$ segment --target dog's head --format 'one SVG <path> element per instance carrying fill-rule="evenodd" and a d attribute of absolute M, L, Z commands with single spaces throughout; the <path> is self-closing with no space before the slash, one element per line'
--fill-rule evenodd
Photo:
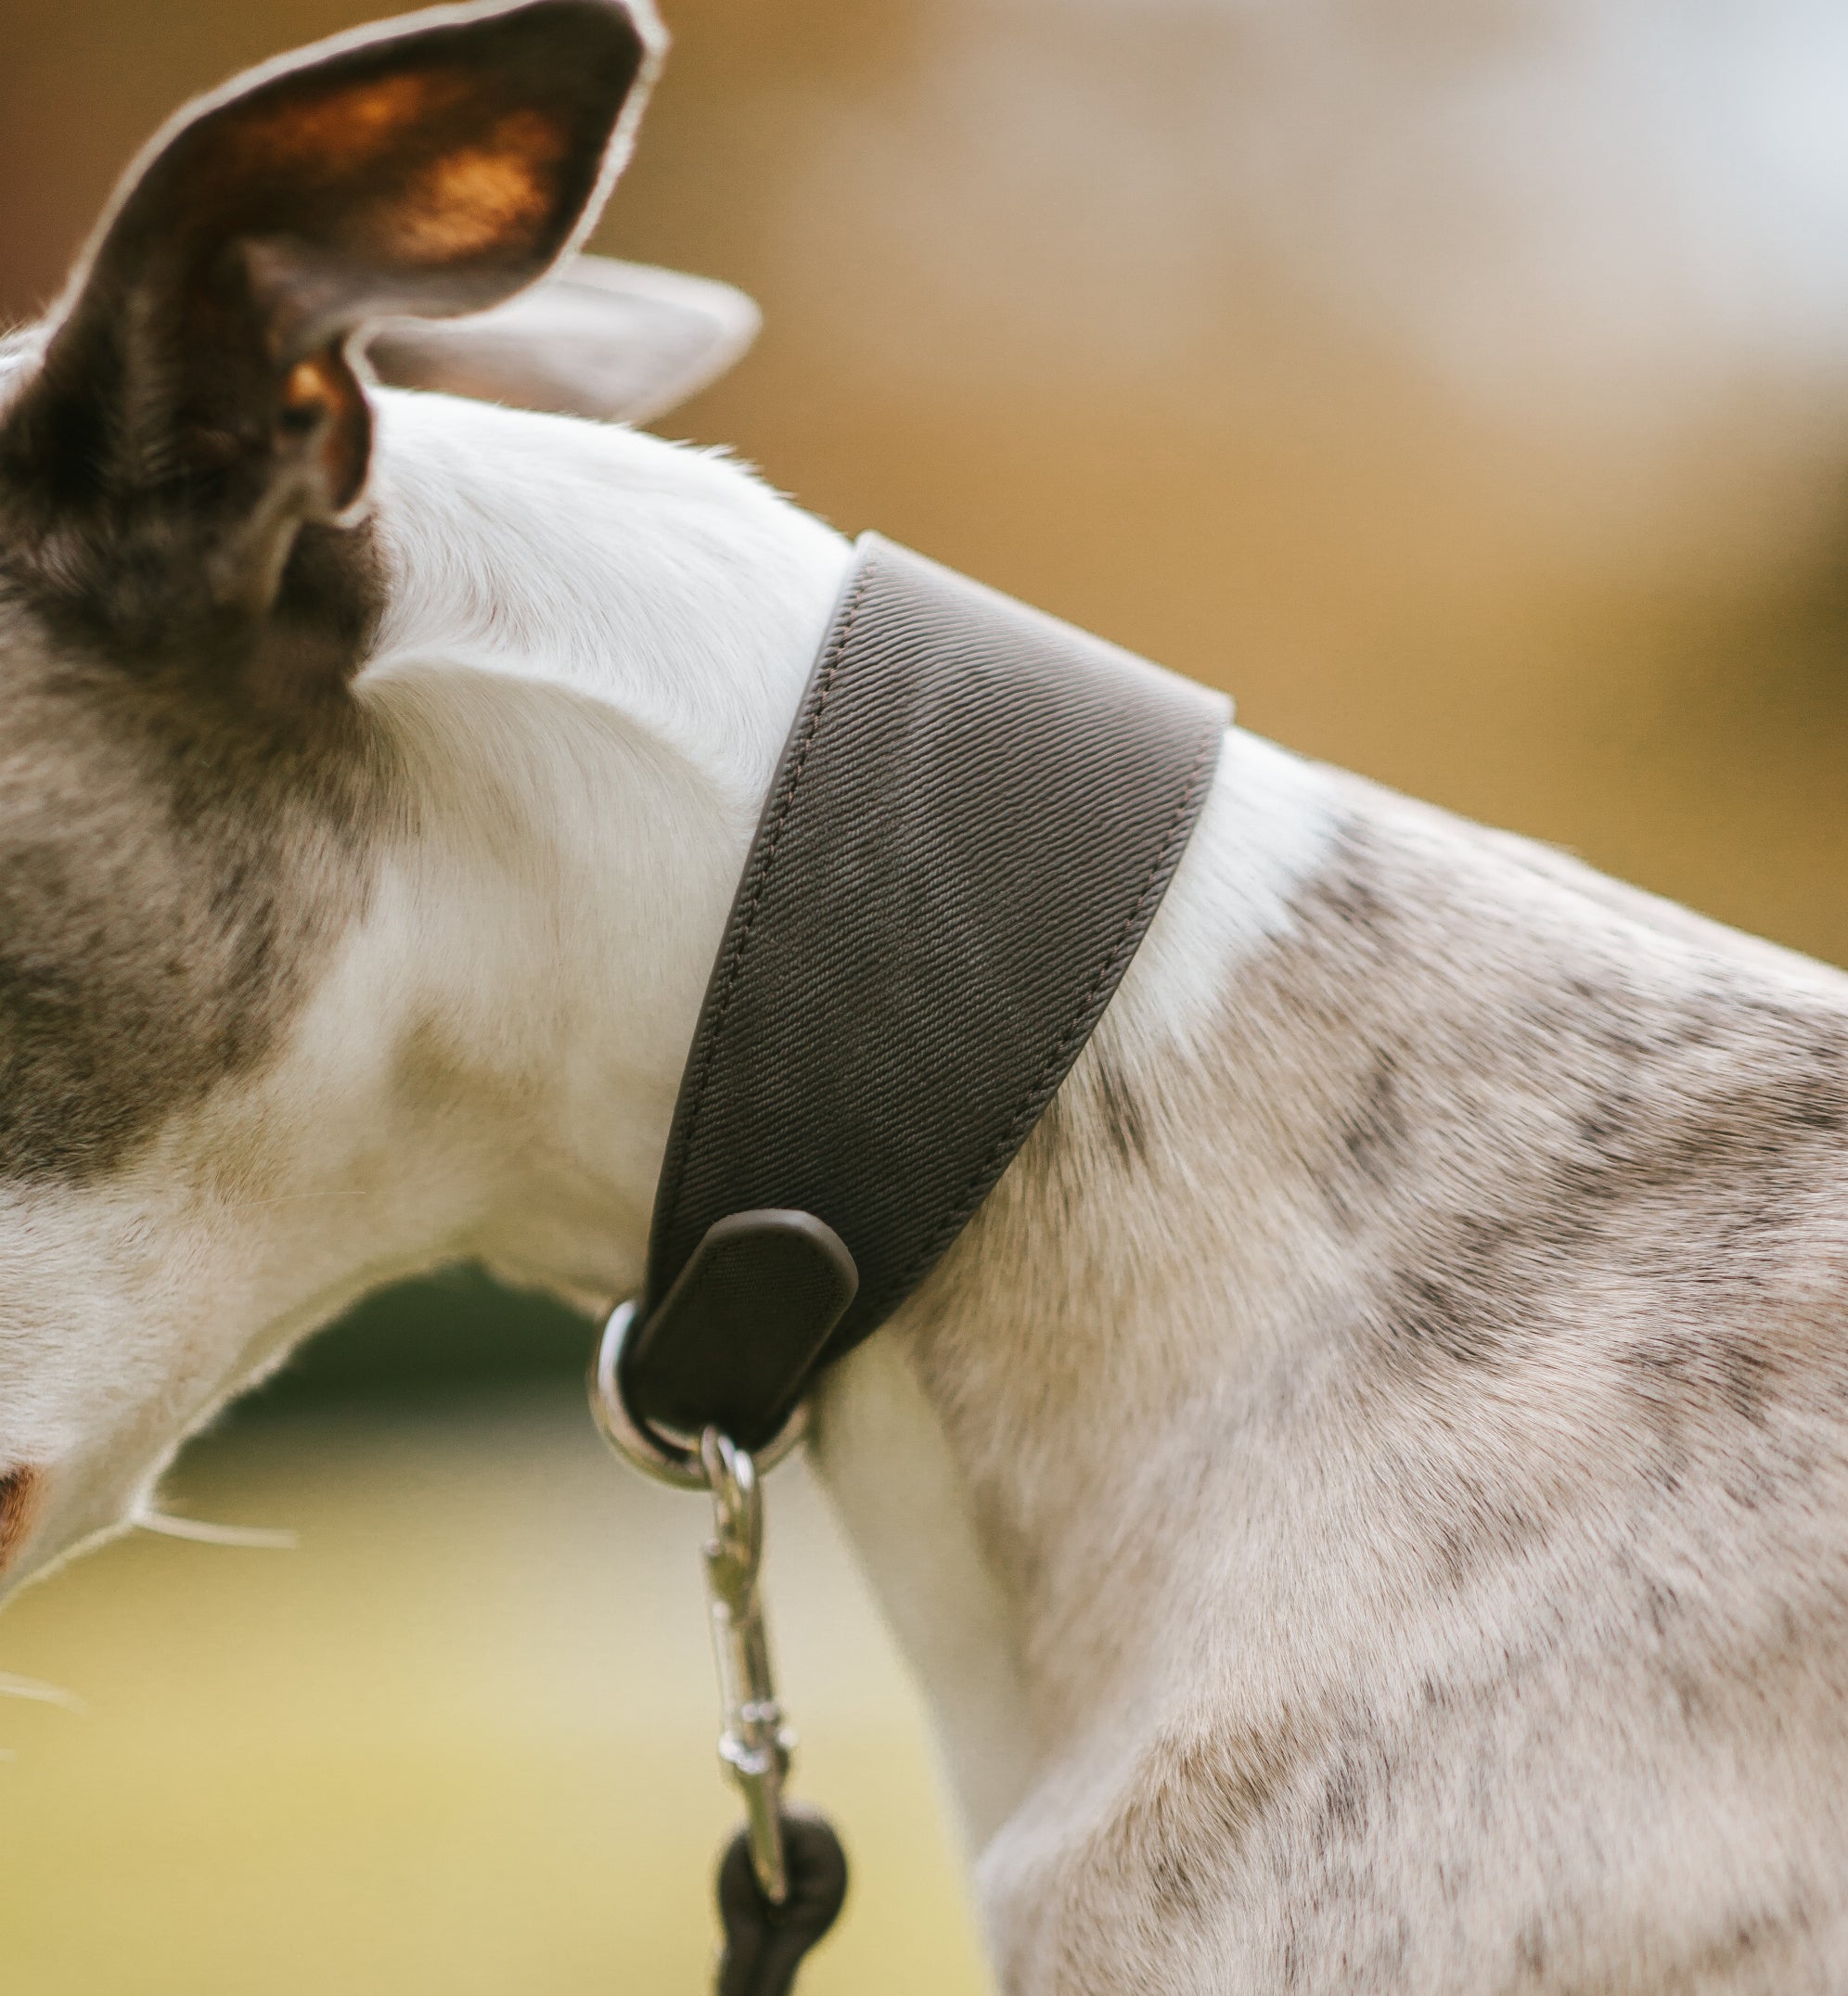
<path fill-rule="evenodd" d="M 208 1253 L 220 1283 L 238 1280 L 224 1217 L 264 1198 L 262 1077 L 369 894 L 367 851 L 391 787 L 352 688 L 380 608 L 382 572 L 364 511 L 372 427 L 359 335 L 381 318 L 443 319 L 497 305 L 547 272 L 590 221 L 620 163 L 657 54 L 650 18 L 619 0 L 526 0 L 524 5 L 444 7 L 332 42 L 254 72 L 187 110 L 160 134 L 121 186 L 63 300 L 45 324 L 0 344 L 0 1569 L 32 1567 L 126 1516 L 176 1442 L 250 1372 L 254 1360 L 187 1295 Z"/>

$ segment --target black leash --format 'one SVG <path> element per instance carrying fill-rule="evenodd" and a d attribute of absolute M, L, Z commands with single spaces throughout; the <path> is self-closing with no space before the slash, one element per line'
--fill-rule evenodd
<path fill-rule="evenodd" d="M 824 1817 L 808 1811 L 786 1810 L 782 1822 L 789 1886 L 782 1906 L 774 1906 L 765 1899 L 753 1870 L 748 1834 L 740 1831 L 725 1852 L 718 1873 L 717 1896 L 725 1946 L 717 1981 L 717 1996 L 786 1996 L 806 1952 L 828 1933 L 844 1902 L 848 1882 L 847 1862 L 838 1836 Z"/>
<path fill-rule="evenodd" d="M 599 1352 L 592 1400 L 610 1440 L 648 1473 L 713 1496 L 716 1529 L 705 1555 L 726 1723 L 720 1747 L 746 1799 L 748 1824 L 721 1863 L 720 1905 L 727 1940 L 720 1996 L 780 1996 L 845 1898 L 846 1861 L 824 1821 L 783 1807 L 791 1739 L 774 1695 L 757 1590 L 763 1519 L 757 1478 L 798 1439 L 802 1400 L 819 1370 L 875 1331 L 938 1262 L 1011 1160 L 1084 1046 L 1154 915 L 1203 802 L 1229 710 L 1222 697 L 868 535 L 804 695 L 745 867 L 689 1054 L 657 1192 L 645 1297 L 612 1314 Z"/>

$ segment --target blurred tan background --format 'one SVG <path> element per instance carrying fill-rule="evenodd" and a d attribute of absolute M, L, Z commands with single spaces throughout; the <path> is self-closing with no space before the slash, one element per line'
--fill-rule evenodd
<path fill-rule="evenodd" d="M 669 0 L 675 52 L 597 247 L 732 279 L 765 306 L 764 341 L 734 377 L 661 427 L 738 450 L 842 528 L 880 530 L 1235 693 L 1248 725 L 1462 810 L 1570 846 L 1602 866 L 1806 950 L 1848 958 L 1848 13 L 1828 0 Z M 696 1989 L 707 1847 L 721 1828 L 687 1516 L 597 1464 L 572 1397 L 583 1329 L 461 1279 L 389 1299 L 313 1350 L 295 1381 L 182 1466 L 185 1502 L 304 1527 L 294 1555 L 132 1544 L 25 1598 L 0 1627 L 0 1670 L 50 1676 L 87 1695 L 91 1713 L 0 1707 L 0 1975 L 25 1992 Z M 374 11 L 347 0 L 0 0 L 0 314 L 42 304 L 123 160 L 179 99 L 248 62 Z M 816 1793 L 842 1804 L 865 1887 L 814 1989 L 941 1991 L 982 1987 L 911 1697 L 816 1503 L 794 1497 L 776 1602 Z"/>

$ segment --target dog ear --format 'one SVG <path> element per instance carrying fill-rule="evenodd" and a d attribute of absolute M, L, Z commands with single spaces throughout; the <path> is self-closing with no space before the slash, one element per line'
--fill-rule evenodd
<path fill-rule="evenodd" d="M 755 302 L 729 285 L 652 267 L 580 254 L 538 288 L 485 314 L 453 323 L 403 322 L 388 326 L 368 342 L 367 356 L 381 379 L 393 385 L 435 390 L 600 420 L 646 423 L 691 397 L 728 370 L 749 349 L 762 324 Z"/>
<path fill-rule="evenodd" d="M 99 604 L 116 604 L 115 626 L 172 633 L 192 612 L 249 617 L 268 609 L 303 523 L 350 521 L 365 491 L 371 419 L 352 342 L 363 324 L 390 315 L 444 317 L 496 305 L 544 274 L 593 219 L 622 161 L 659 49 L 651 15 L 615 0 L 522 0 L 522 4 L 444 6 L 322 44 L 243 76 L 172 121 L 125 178 L 45 339 L 40 367 L 0 423 L 0 469 L 11 495 L 29 494 L 53 567 Z"/>

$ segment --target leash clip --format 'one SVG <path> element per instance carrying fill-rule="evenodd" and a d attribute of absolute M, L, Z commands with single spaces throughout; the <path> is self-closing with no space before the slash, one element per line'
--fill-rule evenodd
<path fill-rule="evenodd" d="M 711 1627 L 724 1719 L 717 1752 L 742 1796 L 753 1873 L 764 1898 L 772 1907 L 781 1907 L 789 1894 L 783 1829 L 782 1791 L 797 1740 L 792 1729 L 785 1724 L 772 1673 L 759 1584 L 763 1552 L 763 1497 L 753 1459 L 715 1428 L 708 1427 L 700 1439 L 699 1455 L 712 1500 L 715 1533 L 703 1549 Z"/>
<path fill-rule="evenodd" d="M 781 1798 L 797 1737 L 784 1721 L 773 1678 L 760 1589 L 764 1542 L 764 1508 L 759 1472 L 775 1465 L 798 1443 L 807 1422 L 802 1406 L 756 1458 L 712 1426 L 692 1448 L 662 1434 L 631 1410 L 622 1389 L 620 1368 L 624 1346 L 635 1327 L 638 1308 L 630 1300 L 610 1312 L 593 1368 L 590 1398 L 599 1428 L 615 1451 L 642 1473 L 678 1489 L 708 1491 L 713 1508 L 713 1535 L 702 1548 L 710 1625 L 723 1710 L 718 1756 L 743 1798 L 751 1869 L 765 1900 L 772 1909 L 783 1907 L 789 1890 Z"/>
<path fill-rule="evenodd" d="M 721 1861 L 717 1893 L 725 1942 L 716 1981 L 720 1996 L 788 1996 L 801 1962 L 838 1918 L 848 1887 L 847 1862 L 838 1837 L 825 1818 L 810 1810 L 786 1811 L 783 1795 L 797 1738 L 783 1718 L 771 1668 L 761 1592 L 764 1520 L 760 1474 L 788 1453 L 802 1437 L 807 1415 L 801 1406 L 777 1436 L 757 1454 L 739 1448 L 716 1427 L 707 1427 L 693 1445 L 658 1430 L 631 1409 L 622 1392 L 619 1365 L 638 1312 L 632 1301 L 610 1312 L 592 1370 L 589 1397 L 598 1427 L 615 1452 L 638 1471 L 678 1489 L 705 1489 L 712 1503 L 713 1530 L 702 1552 L 711 1632 L 723 1708 L 718 1757 L 743 1798 L 746 1821 Z"/>

